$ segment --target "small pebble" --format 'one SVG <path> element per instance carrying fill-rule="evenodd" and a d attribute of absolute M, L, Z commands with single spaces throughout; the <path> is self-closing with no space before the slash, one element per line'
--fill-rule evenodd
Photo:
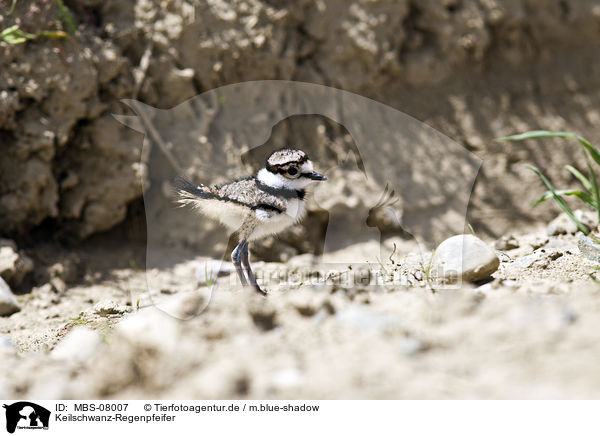
<path fill-rule="evenodd" d="M 505 251 L 506 250 L 510 250 L 515 249 L 520 247 L 520 245 L 517 239 L 512 235 L 508 235 L 503 237 L 497 241 L 496 240 L 495 247 L 496 249 Z"/>
<path fill-rule="evenodd" d="M 18 287 L 22 282 L 26 275 L 32 271 L 34 265 L 32 260 L 17 249 L 17 247 L 14 241 L 6 239 L 0 239 L 0 276 L 14 287 Z"/>
<path fill-rule="evenodd" d="M 578 247 L 582 255 L 591 260 L 598 262 L 600 262 L 600 244 L 596 243 L 590 238 L 586 236 L 582 235 L 578 242 Z"/>
<path fill-rule="evenodd" d="M 21 310 L 21 309 L 8 284 L 0 276 L 0 316 L 7 316 L 12 314 Z"/>
<path fill-rule="evenodd" d="M 562 213 L 553 220 L 547 227 L 547 234 L 550 236 L 554 236 L 564 234 L 575 234 L 579 230 L 576 224 L 570 219 L 566 213 Z M 578 210 L 573 211 L 574 217 L 590 229 L 594 229 L 598 226 L 597 217 L 596 215 L 588 211 Z"/>

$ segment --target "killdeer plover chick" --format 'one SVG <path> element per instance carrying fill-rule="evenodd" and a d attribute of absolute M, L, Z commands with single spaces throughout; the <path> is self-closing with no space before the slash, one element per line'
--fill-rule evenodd
<path fill-rule="evenodd" d="M 325 176 L 314 171 L 312 163 L 304 151 L 293 149 L 283 149 L 272 153 L 266 162 L 266 166 L 258 171 L 258 175 L 215 186 L 195 185 L 183 178 L 178 177 L 173 181 L 180 205 L 191 205 L 210 218 L 218 220 L 232 231 L 237 231 L 239 242 L 231 254 L 232 260 L 240 280 L 245 287 L 249 284 L 259 293 L 266 295 L 257 282 L 249 262 L 248 243 L 270 234 L 276 234 L 299 221 L 305 215 L 306 188 L 311 182 L 327 180 Z"/>

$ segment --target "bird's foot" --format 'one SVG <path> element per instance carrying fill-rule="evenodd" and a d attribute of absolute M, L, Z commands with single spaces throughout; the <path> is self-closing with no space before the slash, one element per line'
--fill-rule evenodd
<path fill-rule="evenodd" d="M 256 292 L 265 297 L 268 296 L 268 292 L 267 292 L 260 287 L 257 283 L 255 283 L 252 285 Z"/>

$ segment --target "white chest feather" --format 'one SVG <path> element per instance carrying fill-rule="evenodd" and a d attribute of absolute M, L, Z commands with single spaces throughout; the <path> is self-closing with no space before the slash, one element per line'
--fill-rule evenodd
<path fill-rule="evenodd" d="M 253 215 L 256 220 L 254 229 L 248 239 L 253 240 L 269 235 L 278 233 L 301 220 L 304 216 L 306 212 L 305 206 L 306 202 L 297 198 L 292 198 L 287 201 L 285 212 L 280 213 L 270 210 L 259 209 L 253 210 L 233 203 L 216 200 L 203 200 L 199 202 L 197 206 L 201 209 L 203 213 L 211 218 L 219 221 L 229 229 L 235 231 L 239 230 L 244 222 Z"/>
<path fill-rule="evenodd" d="M 306 212 L 305 207 L 305 201 L 295 198 L 288 201 L 286 212 L 282 213 L 276 213 L 269 211 L 258 209 L 255 213 L 258 222 L 256 227 L 248 239 L 253 240 L 272 234 L 276 234 L 280 232 L 301 220 L 304 216 Z"/>

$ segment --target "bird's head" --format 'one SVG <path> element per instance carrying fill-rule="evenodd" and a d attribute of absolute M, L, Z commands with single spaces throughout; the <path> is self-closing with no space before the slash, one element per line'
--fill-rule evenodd
<path fill-rule="evenodd" d="M 303 189 L 312 182 L 327 180 L 326 176 L 314 171 L 312 163 L 305 152 L 301 150 L 291 149 L 282 149 L 271 154 L 267 160 L 265 168 L 261 169 L 258 174 L 258 179 L 265 184 L 277 188 L 284 187 L 290 189 Z"/>

